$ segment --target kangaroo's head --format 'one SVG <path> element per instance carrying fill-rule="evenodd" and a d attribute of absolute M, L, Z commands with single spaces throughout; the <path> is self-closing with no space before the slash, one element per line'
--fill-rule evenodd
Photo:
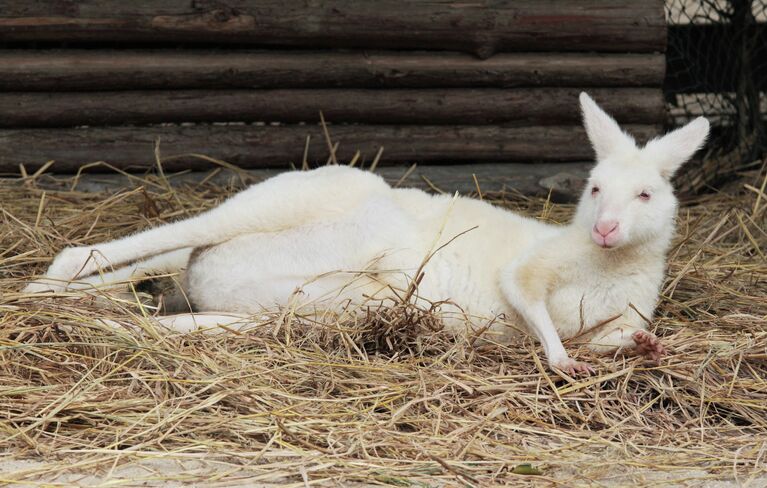
<path fill-rule="evenodd" d="M 597 164 L 592 170 L 577 209 L 574 225 L 588 233 L 595 244 L 606 249 L 612 249 L 659 240 L 667 242 L 672 234 L 677 204 L 670 181 L 674 173 L 704 144 L 709 131 L 709 123 L 705 118 L 699 117 L 681 128 L 650 141 L 640 149 L 631 136 L 622 131 L 614 119 L 608 115 L 585 93 L 581 93 L 580 99 L 585 129 L 596 153 Z"/>

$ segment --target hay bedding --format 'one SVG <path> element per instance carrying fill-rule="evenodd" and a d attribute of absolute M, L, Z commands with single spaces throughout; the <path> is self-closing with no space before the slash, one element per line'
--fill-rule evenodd
<path fill-rule="evenodd" d="M 99 242 L 213 207 L 233 190 L 204 182 L 195 188 L 172 189 L 163 178 L 145 178 L 142 187 L 117 193 L 92 194 L 67 191 L 67 181 L 45 191 L 36 179 L 2 184 L 0 258 L 0 430 L 4 459 L 44 459 L 0 476 L 0 483 L 54 480 L 76 483 L 71 473 L 94 473 L 127 485 L 168 481 L 218 483 L 341 484 L 358 482 L 402 486 L 578 485 L 707 484 L 718 478 L 761 484 L 767 457 L 767 211 L 764 175 L 750 175 L 723 193 L 688 202 L 680 211 L 679 237 L 670 257 L 670 271 L 654 328 L 671 352 L 658 366 L 633 358 L 600 358 L 577 352 L 598 367 L 598 376 L 573 380 L 552 375 L 542 364 L 542 352 L 530 341 L 474 347 L 470 337 L 451 337 L 438 329 L 428 313 L 401 302 L 373 310 L 366 324 L 311 324 L 287 310 L 242 333 L 184 335 L 161 330 L 145 317 L 153 311 L 137 305 L 138 299 L 96 299 L 77 294 L 55 297 L 22 295 L 18 291 L 31 274 L 43 271 L 52 256 L 64 246 Z M 554 221 L 566 221 L 573 207 L 509 197 L 497 201 L 511 208 Z M 202 461 L 203 465 L 151 468 L 152 460 Z M 116 330 L 101 325 L 102 317 L 136 325 Z M 146 469 L 121 476 L 120 466 L 141 461 Z"/>

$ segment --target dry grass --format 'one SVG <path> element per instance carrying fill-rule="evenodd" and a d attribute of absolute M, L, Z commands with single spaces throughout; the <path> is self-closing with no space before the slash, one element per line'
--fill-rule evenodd
<path fill-rule="evenodd" d="M 147 178 L 144 187 L 109 195 L 42 189 L 33 178 L 0 186 L 0 445 L 12 458 L 41 457 L 48 463 L 0 476 L 0 482 L 54 480 L 67 472 L 108 474 L 123 464 L 150 459 L 205 460 L 207 469 L 148 472 L 117 481 L 121 486 L 166 480 L 212 484 L 271 482 L 296 485 L 362 482 L 398 486 L 487 486 L 498 484 L 561 486 L 704 484 L 724 477 L 743 483 L 767 471 L 767 225 L 763 175 L 751 175 L 727 191 L 688 202 L 680 211 L 680 235 L 670 258 L 670 271 L 654 327 L 672 353 L 658 366 L 633 358 L 600 358 L 578 353 L 598 366 L 598 376 L 573 382 L 552 375 L 541 365 L 541 352 L 531 341 L 475 348 L 467 341 L 427 330 L 419 340 L 402 329 L 415 322 L 430 326 L 428 314 L 405 306 L 377 312 L 367 327 L 368 337 L 339 334 L 340 323 L 308 328 L 289 313 L 266 320 L 268 327 L 221 335 L 179 334 L 160 330 L 142 315 L 148 312 L 132 302 L 99 301 L 76 295 L 42 298 L 17 292 L 31 274 L 42 271 L 54 254 L 65 245 L 94 243 L 195 213 L 216 204 L 232 190 L 207 184 L 174 190 L 163 179 Z M 561 222 L 573 209 L 536 200 L 506 199 L 502 205 Z M 100 317 L 138 323 L 135 329 L 113 330 L 100 325 Z M 521 474 L 529 463 L 541 474 Z"/>

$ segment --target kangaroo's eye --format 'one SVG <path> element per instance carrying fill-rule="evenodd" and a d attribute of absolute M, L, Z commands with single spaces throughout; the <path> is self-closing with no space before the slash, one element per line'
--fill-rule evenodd
<path fill-rule="evenodd" d="M 600 189 L 598 186 L 593 186 L 591 190 L 591 195 L 595 195 L 599 193 Z"/>
<path fill-rule="evenodd" d="M 646 201 L 650 199 L 650 195 L 648 192 L 644 191 L 643 191 L 639 194 L 639 198 L 642 200 Z"/>

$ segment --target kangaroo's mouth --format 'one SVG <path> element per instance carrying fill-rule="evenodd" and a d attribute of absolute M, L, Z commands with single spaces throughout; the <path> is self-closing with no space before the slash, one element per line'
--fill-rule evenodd
<path fill-rule="evenodd" d="M 593 231 L 591 236 L 594 243 L 603 249 L 613 249 L 620 243 L 616 240 L 611 238 L 611 236 L 604 236 Z"/>

